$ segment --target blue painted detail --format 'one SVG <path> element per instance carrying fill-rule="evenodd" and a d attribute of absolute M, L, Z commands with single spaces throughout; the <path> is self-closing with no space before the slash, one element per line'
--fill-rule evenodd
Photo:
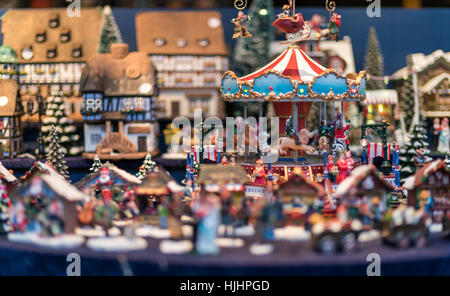
<path fill-rule="evenodd" d="M 322 76 L 316 77 L 312 86 L 312 91 L 321 95 L 327 95 L 331 91 L 336 95 L 340 95 L 345 94 L 348 90 L 347 82 L 346 78 L 338 76 L 333 73 L 329 73 Z"/>
<path fill-rule="evenodd" d="M 367 94 L 366 93 L 366 79 L 365 77 L 361 79 L 359 87 L 359 92 L 363 95 Z"/>
<path fill-rule="evenodd" d="M 300 96 L 307 96 L 308 94 L 308 85 L 306 84 L 298 84 L 297 95 Z"/>
<path fill-rule="evenodd" d="M 239 86 L 237 81 L 238 80 L 230 76 L 226 76 L 222 81 L 222 93 L 226 95 L 234 95 L 239 92 Z"/>
<path fill-rule="evenodd" d="M 242 85 L 242 95 L 245 96 L 249 96 L 250 94 L 250 87 L 247 85 Z"/>
<path fill-rule="evenodd" d="M 286 77 L 280 76 L 274 73 L 268 73 L 268 74 L 260 76 L 254 79 L 253 87 L 253 91 L 265 96 L 269 94 L 272 90 L 277 96 L 286 94 L 294 91 L 294 88 L 290 79 Z"/>

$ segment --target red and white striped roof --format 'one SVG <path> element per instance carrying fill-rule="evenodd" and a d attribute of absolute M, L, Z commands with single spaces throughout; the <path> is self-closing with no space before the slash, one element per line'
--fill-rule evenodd
<path fill-rule="evenodd" d="M 246 76 L 239 78 L 240 81 L 250 81 L 269 70 L 272 70 L 289 77 L 294 80 L 309 82 L 316 76 L 324 72 L 327 69 L 315 61 L 308 56 L 297 46 L 291 46 L 279 56 L 267 65 Z"/>

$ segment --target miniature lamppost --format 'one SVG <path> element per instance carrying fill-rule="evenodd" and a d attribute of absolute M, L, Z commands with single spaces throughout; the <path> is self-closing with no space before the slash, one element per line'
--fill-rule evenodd
<path fill-rule="evenodd" d="M 27 113 L 31 116 L 37 113 L 38 115 L 38 137 L 37 141 L 39 145 L 38 158 L 43 158 L 45 150 L 43 146 L 42 127 L 42 115 L 44 115 L 47 108 L 47 103 L 45 99 L 41 96 L 40 90 L 38 87 L 38 92 L 36 96 L 36 101 L 38 106 L 38 110 L 34 112 L 34 102 L 31 98 L 27 102 Z"/>
<path fill-rule="evenodd" d="M 366 148 L 368 144 L 367 139 L 365 133 L 363 133 L 361 138 L 360 143 L 362 147 L 363 151 L 363 163 L 366 164 L 367 164 L 367 159 Z"/>
<path fill-rule="evenodd" d="M 388 153 L 387 136 L 386 131 L 389 124 L 387 123 L 383 120 L 383 122 L 378 124 L 365 124 L 361 126 L 362 136 L 362 140 L 367 138 L 366 137 L 366 131 L 367 129 L 371 129 L 382 139 L 383 145 L 383 162 L 381 166 L 382 171 L 385 176 L 386 176 L 390 175 L 392 171 L 392 167 L 388 160 Z"/>

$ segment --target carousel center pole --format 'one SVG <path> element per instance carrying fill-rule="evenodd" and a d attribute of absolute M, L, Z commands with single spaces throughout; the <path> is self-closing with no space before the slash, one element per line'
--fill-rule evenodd
<path fill-rule="evenodd" d="M 246 164 L 247 162 L 247 151 L 245 143 L 246 134 L 247 128 L 246 130 L 247 118 L 247 113 L 248 109 L 247 102 L 245 102 L 244 105 L 244 160 Z"/>
<path fill-rule="evenodd" d="M 298 106 L 296 102 L 294 100 L 293 105 L 293 114 L 294 128 L 295 144 L 298 145 L 297 141 L 298 135 Z M 294 155 L 295 158 L 294 163 L 297 164 L 298 158 L 298 150 L 295 150 Z"/>
<path fill-rule="evenodd" d="M 325 183 L 328 178 L 329 178 L 327 164 L 327 149 L 324 149 L 323 154 L 323 159 L 324 169 L 323 167 L 324 173 L 324 177 Z M 324 101 L 323 104 L 323 118 L 325 126 L 327 126 L 326 111 L 326 101 Z"/>

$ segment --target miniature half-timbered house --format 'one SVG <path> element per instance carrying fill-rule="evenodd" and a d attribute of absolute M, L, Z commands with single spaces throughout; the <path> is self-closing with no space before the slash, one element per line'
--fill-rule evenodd
<path fill-rule="evenodd" d="M 380 172 L 379 173 L 374 165 L 364 165 L 356 168 L 352 171 L 352 173 L 339 184 L 335 191 L 335 195 L 338 200 L 338 203 L 345 204 L 349 207 L 356 207 L 363 202 L 369 205 L 376 203 L 378 204 L 381 212 L 389 206 L 389 194 L 393 191 L 393 187 L 384 179 Z"/>
<path fill-rule="evenodd" d="M 8 79 L 6 80 L 0 80 L 0 158 L 7 157 L 13 157 L 23 152 L 24 145 L 23 144 L 22 126 L 21 117 L 23 114 L 23 109 L 21 103 L 20 95 L 18 95 L 18 85 L 14 80 Z"/>
<path fill-rule="evenodd" d="M 154 97 L 157 91 L 155 80 L 155 71 L 150 58 L 144 52 L 128 52 L 128 44 L 111 44 L 111 53 L 95 55 L 87 64 L 83 70 L 80 87 L 83 97 L 82 113 L 84 118 L 85 152 L 84 157 L 92 158 L 97 154 L 102 159 L 143 158 L 149 153 L 156 153 L 158 145 L 157 141 L 158 127 L 154 114 Z"/>
<path fill-rule="evenodd" d="M 16 73 L 21 93 L 23 97 L 22 101 L 25 105 L 29 99 L 34 100 L 38 90 L 44 98 L 51 93 L 62 91 L 63 95 L 68 98 L 66 106 L 66 113 L 71 120 L 81 122 L 82 118 L 79 115 L 82 100 L 79 95 L 79 84 L 82 68 L 88 59 L 95 54 L 99 42 L 101 25 L 101 12 L 95 8 L 82 9 L 79 17 L 70 17 L 67 13 L 65 8 L 51 8 L 49 9 L 14 9 L 9 11 L 2 20 L 3 43 L 12 48 L 18 55 L 18 67 L 14 70 L 12 65 L 8 71 Z M 23 117 L 25 122 L 37 122 L 37 115 L 27 116 Z M 34 107 L 37 111 L 38 106 L 34 103 Z"/>
<path fill-rule="evenodd" d="M 21 186 L 18 189 L 13 196 L 13 201 L 14 207 L 13 213 L 20 214 L 19 207 L 29 209 L 29 211 L 25 211 L 26 215 L 25 220 L 26 224 L 26 228 L 31 229 L 36 232 L 48 236 L 52 236 L 63 233 L 68 234 L 73 234 L 77 225 L 77 204 L 87 200 L 88 197 L 63 178 L 57 178 L 45 173 L 39 173 L 30 178 Z M 39 204 L 39 209 L 32 210 Z"/>
<path fill-rule="evenodd" d="M 412 176 L 406 179 L 403 187 L 408 190 L 408 205 L 417 208 L 426 208 L 429 204 L 429 200 L 432 199 L 431 207 L 431 212 L 432 216 L 435 221 L 441 221 L 445 216 L 449 221 L 450 217 L 450 170 L 447 169 L 444 160 L 439 159 L 425 165 Z"/>
<path fill-rule="evenodd" d="M 194 109 L 202 109 L 203 116 L 215 116 L 224 117 L 224 105 L 217 92 L 221 82 L 222 73 L 228 69 L 229 60 L 224 35 L 220 12 L 202 11 L 185 11 L 179 12 L 159 11 L 139 13 L 136 17 L 137 44 L 138 50 L 146 53 L 151 56 L 153 62 L 158 72 L 158 83 L 160 90 L 158 101 L 160 110 L 159 117 L 164 118 L 173 118 L 179 116 L 193 117 Z"/>
<path fill-rule="evenodd" d="M 115 191 L 114 189 L 121 191 L 126 188 L 130 188 L 140 184 L 143 182 L 134 175 L 127 172 L 110 163 L 111 162 L 107 162 L 102 165 L 100 169 L 86 176 L 77 183 L 76 186 L 79 190 L 92 197 L 95 196 L 98 190 L 106 189 L 110 189 L 111 191 Z"/>

